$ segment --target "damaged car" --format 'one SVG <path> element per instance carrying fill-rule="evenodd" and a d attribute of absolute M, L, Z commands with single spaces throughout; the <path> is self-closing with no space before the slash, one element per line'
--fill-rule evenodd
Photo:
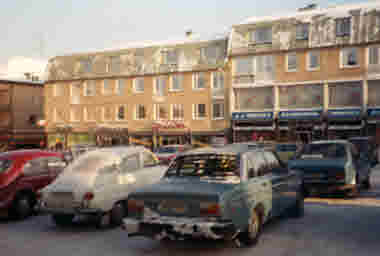
<path fill-rule="evenodd" d="M 366 152 L 359 152 L 353 144 L 345 140 L 317 141 L 305 145 L 295 156 L 294 159 L 289 161 L 288 165 L 290 169 L 299 171 L 303 173 L 304 196 L 315 194 L 329 193 L 341 191 L 349 197 L 355 196 L 358 192 L 358 187 L 369 189 L 371 184 L 370 183 L 371 166 Z"/>
<path fill-rule="evenodd" d="M 76 215 L 86 215 L 96 217 L 98 226 L 102 228 L 114 225 L 120 225 L 123 217 L 125 217 L 126 211 L 125 201 L 130 192 L 143 185 L 154 183 L 162 177 L 166 170 L 165 166 L 160 166 L 158 160 L 154 154 L 141 146 L 131 146 L 129 147 L 120 147 L 104 148 L 91 151 L 82 154 L 69 165 L 65 169 L 54 182 L 41 191 L 39 205 L 40 210 L 51 214 L 53 221 L 58 225 L 65 225 L 71 223 L 73 219 Z"/>
<path fill-rule="evenodd" d="M 128 217 L 124 218 L 122 226 L 127 232 L 129 237 L 138 236 L 143 236 L 159 240 L 163 239 L 178 240 L 189 238 L 195 238 L 220 239 L 236 241 L 239 245 L 253 245 L 257 240 L 264 225 L 270 218 L 287 213 L 292 216 L 299 217 L 303 215 L 304 203 L 302 191 L 302 180 L 296 172 L 289 172 L 286 166 L 282 163 L 274 152 L 262 150 L 249 150 L 246 144 L 238 145 L 234 144 L 221 148 L 209 148 L 190 151 L 177 156 L 171 163 L 164 177 L 157 183 L 143 187 L 130 194 L 128 201 Z"/>

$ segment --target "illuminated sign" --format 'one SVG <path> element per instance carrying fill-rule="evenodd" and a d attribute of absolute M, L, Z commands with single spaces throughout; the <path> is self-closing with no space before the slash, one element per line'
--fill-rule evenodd
<path fill-rule="evenodd" d="M 328 117 L 331 118 L 351 118 L 355 117 L 359 118 L 362 112 L 362 110 L 360 109 L 342 109 L 338 110 L 328 110 Z"/>
<path fill-rule="evenodd" d="M 317 119 L 321 118 L 322 113 L 321 109 L 320 111 L 283 111 L 279 112 L 279 119 Z"/>
<path fill-rule="evenodd" d="M 368 112 L 368 117 L 380 117 L 380 108 L 370 108 L 372 109 L 368 109 L 367 114 Z"/>
<path fill-rule="evenodd" d="M 232 113 L 232 120 L 273 120 L 273 112 L 240 112 L 238 113 Z"/>

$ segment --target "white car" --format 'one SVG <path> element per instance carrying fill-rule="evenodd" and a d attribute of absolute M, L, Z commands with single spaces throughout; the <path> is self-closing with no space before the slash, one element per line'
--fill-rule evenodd
<path fill-rule="evenodd" d="M 57 225 L 63 225 L 71 223 L 75 215 L 92 215 L 97 217 L 99 227 L 105 227 L 112 224 L 117 225 L 121 224 L 123 218 L 126 214 L 126 206 L 125 202 L 129 193 L 144 185 L 157 182 L 163 175 L 166 170 L 165 166 L 160 166 L 157 158 L 153 153 L 141 146 L 131 146 L 129 147 L 116 147 L 99 149 L 84 153 L 67 166 L 54 182 L 41 191 L 39 203 L 39 210 L 46 212 L 51 214 L 54 221 Z"/>

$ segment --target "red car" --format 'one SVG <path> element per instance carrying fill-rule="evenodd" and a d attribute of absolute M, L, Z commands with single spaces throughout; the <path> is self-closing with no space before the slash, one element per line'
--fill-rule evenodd
<path fill-rule="evenodd" d="M 66 165 L 62 154 L 58 152 L 52 152 L 40 150 L 20 150 L 16 151 L 11 151 L 3 153 L 0 153 L 0 213 L 2 212 L 11 217 L 15 217 L 20 219 L 25 218 L 32 214 L 35 205 L 37 201 L 37 192 L 52 182 Z"/>

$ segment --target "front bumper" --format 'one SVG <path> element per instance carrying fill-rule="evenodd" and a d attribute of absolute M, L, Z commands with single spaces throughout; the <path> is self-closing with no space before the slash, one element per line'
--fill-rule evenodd
<path fill-rule="evenodd" d="M 222 222 L 210 221 L 206 219 L 196 218 L 163 217 L 158 218 L 148 218 L 141 220 L 130 218 L 123 219 L 122 228 L 127 231 L 129 237 L 136 236 L 144 236 L 152 238 L 156 240 L 168 239 L 173 240 L 182 240 L 188 238 L 204 238 L 217 240 L 218 239 L 233 240 L 238 233 L 238 231 L 231 222 Z"/>
<path fill-rule="evenodd" d="M 57 208 L 47 207 L 44 202 L 38 202 L 38 204 L 36 204 L 35 210 L 40 212 L 52 214 L 83 214 L 94 215 L 103 213 L 103 211 L 99 209 L 89 208 L 84 208 L 80 206 L 74 207 L 63 207 Z"/>

